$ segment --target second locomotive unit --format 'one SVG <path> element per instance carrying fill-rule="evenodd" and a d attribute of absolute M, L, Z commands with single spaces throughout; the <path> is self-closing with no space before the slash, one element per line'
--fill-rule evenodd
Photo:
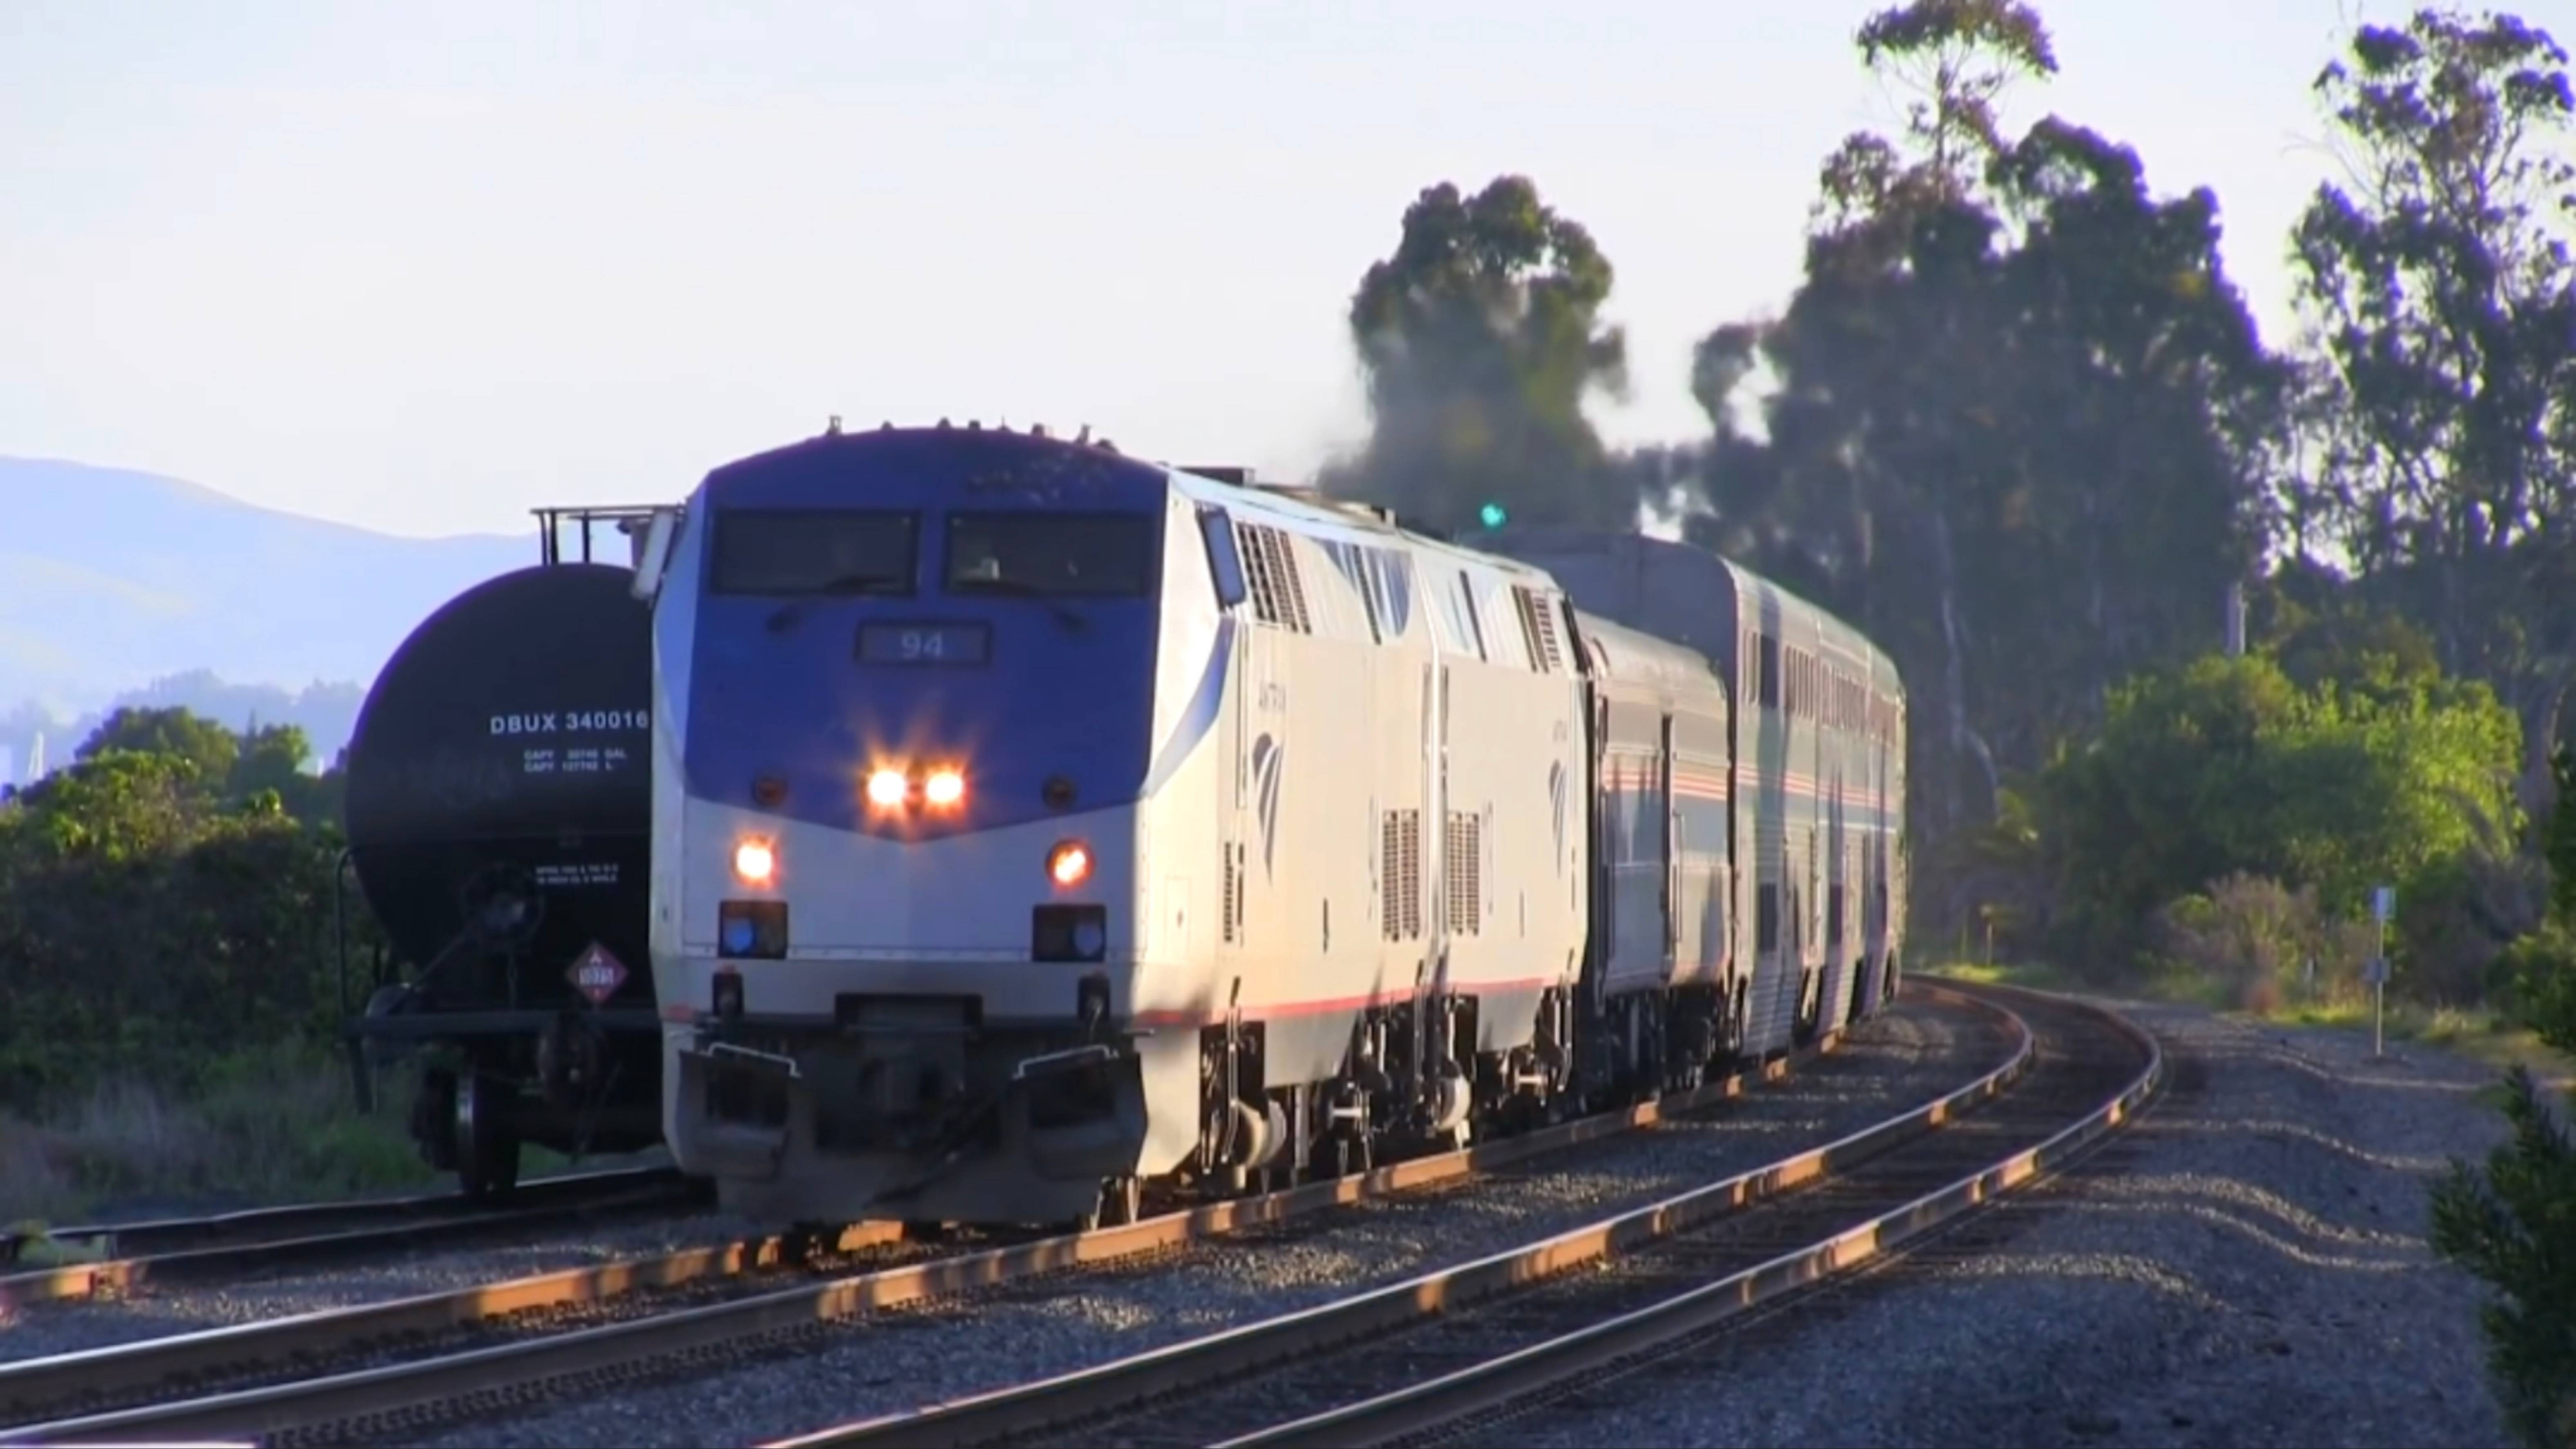
<path fill-rule="evenodd" d="M 1173 470 L 1080 442 L 947 425 L 820 437 L 716 469 L 686 502 L 654 551 L 652 970 L 665 1025 L 665 1137 L 684 1171 L 714 1178 L 728 1209 L 775 1221 L 1047 1222 L 1133 1215 L 1149 1180 L 1233 1190 L 1348 1170 L 1387 1152 L 1526 1126 L 1596 1102 L 1689 1085 L 1716 1064 L 1778 1051 L 1875 1008 L 1894 990 L 1900 938 L 1903 699 L 1887 662 L 1846 626 L 1710 555 L 1632 557 L 1603 540 L 1534 539 L 1581 576 L 1573 600 L 1548 568 L 1406 532 L 1376 509 L 1296 499 L 1214 470 Z"/>

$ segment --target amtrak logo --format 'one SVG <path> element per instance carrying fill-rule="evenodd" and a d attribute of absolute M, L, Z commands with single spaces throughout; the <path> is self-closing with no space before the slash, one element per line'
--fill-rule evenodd
<path fill-rule="evenodd" d="M 1566 772 L 1562 761 L 1551 764 L 1548 780 L 1555 858 L 1560 863 L 1564 860 L 1566 827 Z"/>
<path fill-rule="evenodd" d="M 1266 731 L 1257 739 L 1252 752 L 1256 812 L 1262 839 L 1265 879 L 1272 879 L 1275 833 L 1284 748 Z"/>

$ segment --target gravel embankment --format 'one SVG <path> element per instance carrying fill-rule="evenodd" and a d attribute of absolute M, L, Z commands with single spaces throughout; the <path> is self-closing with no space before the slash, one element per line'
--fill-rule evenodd
<path fill-rule="evenodd" d="M 1463 1189 L 1371 1204 L 1203 1245 L 1141 1266 L 1069 1273 L 819 1330 L 804 1346 L 702 1373 L 647 1372 L 605 1393 L 592 1384 L 580 1398 L 455 1426 L 411 1442 L 435 1447 L 743 1444 L 1059 1373 L 1477 1257 L 1714 1179 L 1869 1124 L 1961 1081 L 1970 1073 L 1956 1047 L 1973 1040 L 1980 1058 L 1999 1061 L 2003 1042 L 1983 1021 L 1916 1001 L 1864 1028 L 1844 1051 L 1707 1119 L 1593 1145 Z"/>
<path fill-rule="evenodd" d="M 2504 1445 L 2511 1443 L 2486 1383 L 2478 1282 L 2432 1256 L 2426 1191 L 2452 1153 L 2479 1159 L 2506 1134 L 2499 1114 L 2474 1097 L 2494 1069 L 2407 1043 L 2373 1062 L 2367 1034 L 2256 1026 L 2179 1008 L 2116 1003 L 2161 1036 L 2174 1075 L 2167 1099 L 2101 1152 L 1915 1255 L 1629 1374 L 1587 1385 L 1578 1397 L 1461 1435 L 1460 1443 L 1558 1449 L 1595 1445 L 1937 1446 L 2015 1444 L 2179 1446 Z"/>

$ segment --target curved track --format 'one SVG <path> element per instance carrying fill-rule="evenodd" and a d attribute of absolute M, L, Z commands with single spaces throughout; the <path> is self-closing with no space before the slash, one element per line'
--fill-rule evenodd
<path fill-rule="evenodd" d="M 0 1367 L 0 1416 L 24 1426 L 0 1435 L 0 1443 L 99 1443 L 170 1437 L 314 1436 L 333 1442 L 404 1432 L 416 1424 L 505 1405 L 668 1356 L 744 1350 L 831 1320 L 1064 1269 L 1174 1250 L 1193 1241 L 1474 1175 L 1724 1103 L 1763 1083 L 1784 1080 L 1794 1064 L 1840 1045 L 1836 1035 L 1811 1050 L 1675 1098 L 1616 1111 L 1470 1149 L 1403 1161 L 1374 1171 L 1074 1235 L 1038 1237 L 974 1251 L 934 1248 L 925 1261 L 613 1323 L 420 1357 L 417 1339 L 400 1362 L 380 1362 L 390 1337 L 427 1335 L 433 1349 L 454 1343 L 459 1325 L 532 1308 L 588 1304 L 635 1289 L 749 1278 L 758 1267 L 792 1260 L 796 1246 L 774 1240 L 548 1275 L 470 1290 L 185 1335 Z M 925 1245 L 896 1242 L 892 1225 L 863 1224 L 844 1233 L 834 1250 L 923 1254 Z M 31 1414 L 68 1411 L 84 1416 L 25 1425 Z M 153 1403 L 177 1386 L 199 1397 Z M 274 1376 L 291 1363 L 305 1376 L 279 1383 Z M 376 1366 L 331 1372 L 373 1355 Z M 205 1392 L 225 1381 L 244 1384 L 231 1392 Z"/>
<path fill-rule="evenodd" d="M 704 1191 L 667 1166 L 570 1174 L 529 1180 L 504 1199 L 484 1201 L 453 1193 L 282 1206 L 204 1217 L 65 1227 L 42 1234 L 0 1236 L 0 1265 L 14 1267 L 52 1245 L 93 1260 L 0 1274 L 0 1302 L 27 1304 L 85 1298 L 130 1290 L 150 1281 L 198 1281 L 293 1263 L 316 1262 L 439 1241 L 458 1240 L 553 1224 L 586 1214 L 664 1209 L 700 1198 Z"/>
<path fill-rule="evenodd" d="M 2162 1055 L 2152 1038 L 2108 1012 L 2053 997 L 1945 983 L 1937 990 L 2010 1004 L 2043 1044 L 1946 1098 L 1768 1166 L 1502 1254 L 1331 1303 L 1018 1388 L 777 1441 L 764 1449 L 1000 1444 L 1345 1446 L 1437 1437 L 1638 1356 L 1657 1355 L 1745 1310 L 1880 1255 L 2053 1167 L 2129 1119 L 2161 1083 Z"/>

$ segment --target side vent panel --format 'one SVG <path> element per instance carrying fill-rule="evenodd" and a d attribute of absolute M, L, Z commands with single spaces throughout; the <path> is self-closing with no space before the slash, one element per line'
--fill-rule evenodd
<path fill-rule="evenodd" d="M 1418 808 L 1383 811 L 1381 841 L 1382 934 L 1387 941 L 1415 940 L 1423 936 L 1421 817 Z"/>
<path fill-rule="evenodd" d="M 1243 892 L 1239 862 L 1240 846 L 1229 846 L 1224 850 L 1223 871 L 1222 931 L 1225 942 L 1234 943 L 1240 940 L 1243 911 Z"/>
<path fill-rule="evenodd" d="M 1528 586 L 1514 585 L 1513 591 L 1533 672 L 1545 674 L 1565 672 L 1564 654 L 1555 617 Z"/>
<path fill-rule="evenodd" d="M 1483 912 L 1481 892 L 1481 815 L 1450 811 L 1445 835 L 1446 931 L 1454 936 L 1479 934 Z"/>
<path fill-rule="evenodd" d="M 1272 526 L 1245 522 L 1238 524 L 1238 545 L 1259 620 L 1303 634 L 1313 632 L 1291 541 L 1285 533 Z"/>

